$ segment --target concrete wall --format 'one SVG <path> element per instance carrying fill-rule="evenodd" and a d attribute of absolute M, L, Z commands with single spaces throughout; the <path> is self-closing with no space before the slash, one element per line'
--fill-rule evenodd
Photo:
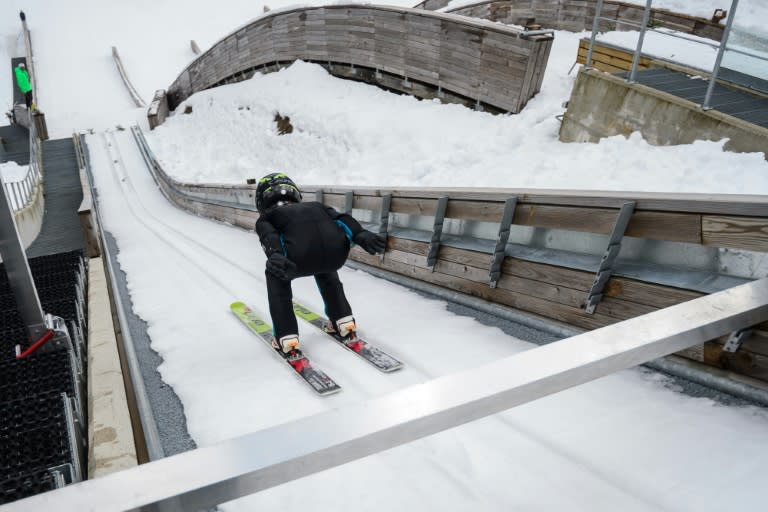
<path fill-rule="evenodd" d="M 713 110 L 703 111 L 694 103 L 639 84 L 628 84 L 624 79 L 595 70 L 580 69 L 560 130 L 560 140 L 566 142 L 596 142 L 601 138 L 619 134 L 626 135 L 638 130 L 648 142 L 655 145 L 667 145 L 688 144 L 698 140 L 711 140 L 716 141 L 729 138 L 724 149 L 736 152 L 768 152 L 768 130 Z"/>
<path fill-rule="evenodd" d="M 89 261 L 88 326 L 88 441 L 88 478 L 96 478 L 137 465 L 137 456 L 134 441 L 134 434 L 127 403 L 127 399 L 110 306 L 106 276 L 101 258 L 94 258 Z"/>

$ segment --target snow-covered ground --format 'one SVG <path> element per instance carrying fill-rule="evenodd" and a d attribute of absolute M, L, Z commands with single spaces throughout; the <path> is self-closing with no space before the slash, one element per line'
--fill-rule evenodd
<path fill-rule="evenodd" d="M 167 86 L 191 59 L 190 38 L 205 48 L 262 11 L 262 4 L 245 0 L 202 4 L 170 0 L 146 0 L 115 4 L 92 0 L 64 2 L 5 0 L 0 8 L 1 53 L 13 51 L 19 24 L 16 11 L 23 7 L 33 31 L 40 95 L 53 137 L 68 137 L 72 130 L 96 130 L 87 139 L 105 227 L 116 239 L 135 311 L 147 323 L 153 347 L 163 357 L 160 373 L 182 400 L 190 433 L 200 446 L 376 396 L 534 347 L 495 329 L 447 312 L 444 304 L 347 268 L 341 274 L 361 328 L 370 339 L 402 359 L 408 367 L 392 375 L 380 374 L 302 324 L 302 341 L 315 360 L 345 388 L 341 394 L 321 399 L 313 395 L 229 314 L 228 304 L 239 298 L 267 312 L 263 275 L 264 257 L 254 234 L 192 216 L 172 207 L 158 192 L 127 132 L 105 128 L 145 121 L 145 109 L 134 109 L 111 61 L 111 45 L 117 46 L 136 87 L 147 101 L 155 89 Z M 557 141 L 558 116 L 575 78 L 569 74 L 580 35 L 558 32 L 541 93 L 518 116 L 497 116 L 386 93 L 370 87 L 333 78 L 318 67 L 299 63 L 284 71 L 190 97 L 193 114 L 173 116 L 148 139 L 175 177 L 191 181 L 238 182 L 276 170 L 288 171 L 299 183 L 434 186 L 473 186 L 610 189 L 763 194 L 768 190 L 768 165 L 761 154 L 724 153 L 721 141 L 665 148 L 651 147 L 638 136 L 609 138 L 598 144 L 564 144 Z M 658 375 L 629 370 L 450 431 L 249 497 L 223 507 L 227 510 L 348 510 L 624 510 L 758 510 L 764 502 L 762 484 L 768 477 L 768 415 L 763 409 L 727 407 L 677 393 Z M 312 279 L 299 279 L 293 285 L 296 297 L 317 309 L 323 307 Z M 289 116 L 297 129 L 289 136 L 277 136 L 272 120 L 276 111 Z M 9 98 L 10 78 L 0 73 L 0 100 Z M 762 1 L 742 2 L 768 22 Z M 699 8 L 703 2 L 688 0 L 684 7 Z"/>

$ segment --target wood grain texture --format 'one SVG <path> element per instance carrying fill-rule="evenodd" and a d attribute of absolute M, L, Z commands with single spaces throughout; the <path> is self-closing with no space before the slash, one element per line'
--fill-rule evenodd
<path fill-rule="evenodd" d="M 479 99 L 496 110 L 517 113 L 539 89 L 552 39 L 551 35 L 527 37 L 518 29 L 465 17 L 398 7 L 365 5 L 361 4 L 298 8 L 266 15 L 224 38 L 190 64 L 168 89 L 169 106 L 174 108 L 193 93 L 221 84 L 246 79 L 244 71 L 259 68 L 264 72 L 274 71 L 272 64 L 286 64 L 298 59 L 334 63 L 327 68 L 335 75 L 334 66 L 358 66 L 370 71 L 380 70 L 429 85 L 466 98 L 468 102 Z M 483 59 L 485 47 L 503 50 L 511 58 L 505 62 Z M 397 90 L 417 95 L 423 94 L 423 88 L 412 88 L 404 85 Z M 538 51 L 542 44 L 548 51 Z M 425 97 L 436 97 L 428 92 Z"/>

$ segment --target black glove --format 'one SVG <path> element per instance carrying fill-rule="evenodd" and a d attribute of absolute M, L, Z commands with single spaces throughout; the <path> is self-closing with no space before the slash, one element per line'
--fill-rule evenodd
<path fill-rule="evenodd" d="M 274 252 L 269 257 L 266 264 L 266 271 L 281 280 L 290 281 L 295 277 L 297 268 L 295 263 L 290 260 L 283 254 L 279 252 Z"/>
<path fill-rule="evenodd" d="M 385 238 L 372 232 L 367 230 L 363 230 L 354 237 L 353 241 L 371 255 L 384 252 L 386 246 L 386 242 Z"/>

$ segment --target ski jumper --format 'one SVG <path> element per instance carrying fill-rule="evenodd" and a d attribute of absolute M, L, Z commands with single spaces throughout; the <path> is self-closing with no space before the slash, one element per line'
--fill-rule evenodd
<path fill-rule="evenodd" d="M 314 276 L 325 305 L 325 313 L 332 322 L 353 314 L 337 272 L 346 261 L 351 245 L 351 240 L 364 229 L 351 215 L 338 212 L 317 202 L 287 203 L 259 216 L 256 225 L 256 230 L 267 257 L 276 252 L 281 252 L 296 265 L 295 277 Z M 267 271 L 266 278 L 270 312 L 276 338 L 298 333 L 298 326 L 293 310 L 291 281 L 279 279 Z"/>

